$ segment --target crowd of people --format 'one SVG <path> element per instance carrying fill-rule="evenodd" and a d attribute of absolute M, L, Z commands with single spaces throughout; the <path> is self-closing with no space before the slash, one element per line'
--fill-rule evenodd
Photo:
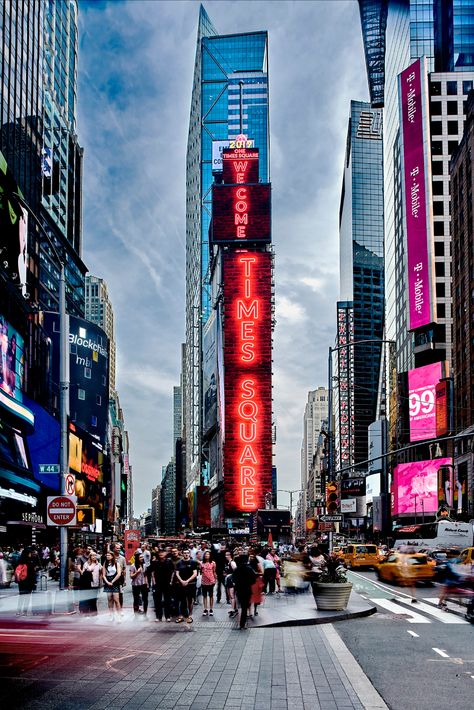
<path fill-rule="evenodd" d="M 214 603 L 220 604 L 223 599 L 229 607 L 228 614 L 230 618 L 236 617 L 240 611 L 240 627 L 245 628 L 248 616 L 257 615 L 264 594 L 281 593 L 281 559 L 277 551 L 272 548 L 253 548 L 241 546 L 230 549 L 223 543 L 212 545 L 206 542 L 190 544 L 151 546 L 143 542 L 133 555 L 127 572 L 133 596 L 133 610 L 136 615 L 147 615 L 150 596 L 153 601 L 155 622 L 193 623 L 193 609 L 202 603 L 202 616 L 214 616 Z M 97 591 L 102 587 L 107 596 L 111 619 L 120 619 L 123 613 L 123 588 L 128 582 L 124 553 L 120 543 L 115 543 L 104 550 L 100 558 L 92 547 L 75 549 L 70 562 L 70 585 L 78 594 L 80 613 L 97 614 Z"/>

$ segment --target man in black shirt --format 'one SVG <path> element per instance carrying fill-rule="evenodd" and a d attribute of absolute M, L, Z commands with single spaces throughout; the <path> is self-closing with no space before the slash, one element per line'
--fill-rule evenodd
<path fill-rule="evenodd" d="M 250 605 L 251 593 L 251 589 L 257 578 L 255 573 L 248 563 L 248 556 L 241 554 L 234 559 L 238 567 L 233 571 L 232 576 L 235 592 L 241 609 L 240 618 L 240 629 L 245 629 L 246 625 L 248 610 Z"/>
<path fill-rule="evenodd" d="M 181 561 L 177 563 L 176 567 L 175 576 L 178 582 L 180 605 L 180 614 L 176 620 L 176 624 L 182 622 L 186 616 L 186 623 L 193 623 L 192 613 L 198 567 L 198 563 L 190 558 L 190 553 L 188 549 L 184 549 L 182 553 L 183 557 Z"/>
<path fill-rule="evenodd" d="M 162 621 L 164 611 L 165 617 L 167 622 L 171 622 L 171 582 L 174 571 L 174 565 L 167 557 L 165 551 L 159 551 L 157 555 L 154 553 L 149 567 L 147 571 L 152 588 L 155 608 L 156 621 Z"/>

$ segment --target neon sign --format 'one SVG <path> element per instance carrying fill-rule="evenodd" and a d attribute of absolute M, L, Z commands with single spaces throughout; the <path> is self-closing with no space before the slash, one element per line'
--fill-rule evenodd
<path fill-rule="evenodd" d="M 222 153 L 223 169 L 222 171 L 224 183 L 229 184 L 259 183 L 259 149 L 249 150 L 237 147 L 235 149 L 225 148 Z"/>
<path fill-rule="evenodd" d="M 236 251 L 223 254 L 223 274 L 225 314 L 225 337 L 224 354 L 225 376 L 225 438 L 223 450 L 224 468 L 224 502 L 226 514 L 252 511 L 264 506 L 266 493 L 271 491 L 272 444 L 271 427 L 272 396 L 271 387 L 271 254 L 267 252 L 248 252 Z"/>

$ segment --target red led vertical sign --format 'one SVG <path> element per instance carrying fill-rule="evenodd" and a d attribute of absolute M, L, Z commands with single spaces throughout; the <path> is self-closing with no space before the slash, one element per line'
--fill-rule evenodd
<path fill-rule="evenodd" d="M 223 254 L 224 323 L 225 413 L 225 439 L 223 449 L 224 477 L 224 505 L 226 514 L 249 512 L 264 506 L 266 493 L 272 490 L 271 473 L 272 457 L 271 322 L 271 256 L 270 252 L 246 251 L 231 251 Z"/>

